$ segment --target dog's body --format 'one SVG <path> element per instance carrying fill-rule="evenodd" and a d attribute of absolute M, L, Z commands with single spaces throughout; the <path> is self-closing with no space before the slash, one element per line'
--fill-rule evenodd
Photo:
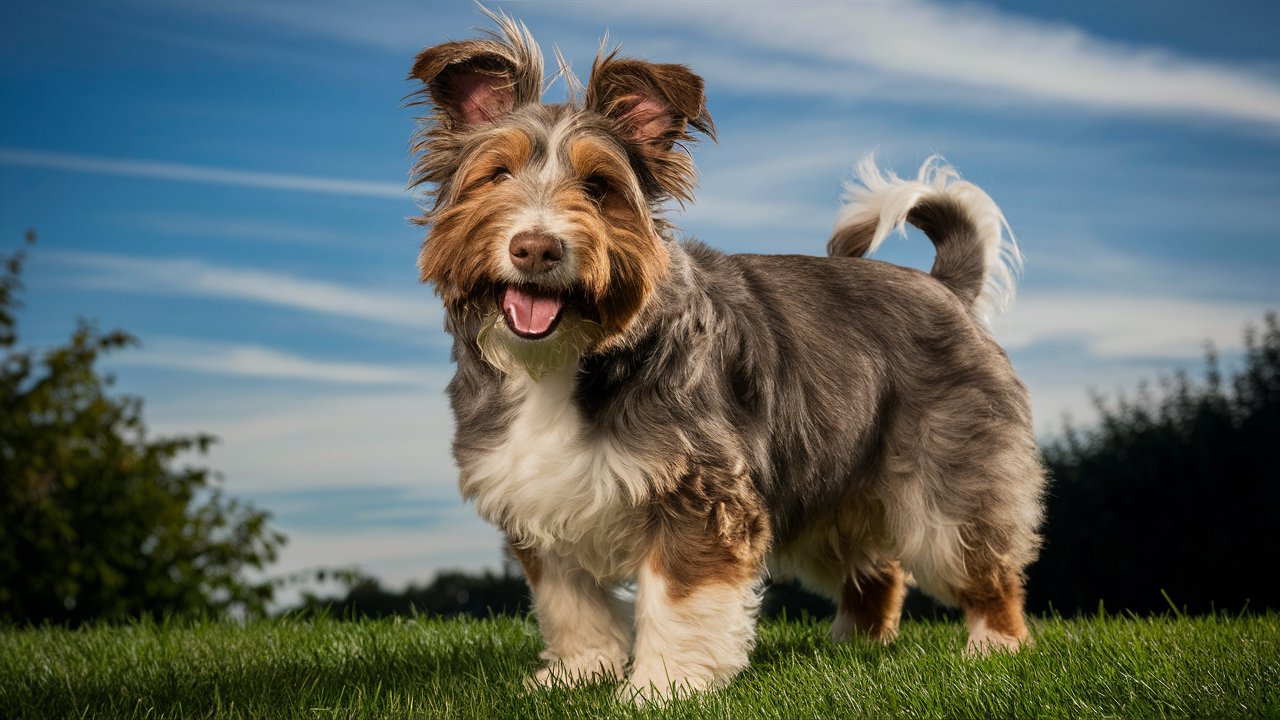
<path fill-rule="evenodd" d="M 690 128 L 712 134 L 699 79 L 683 67 L 603 57 L 596 62 L 582 105 L 540 105 L 541 58 L 524 28 L 500 17 L 503 35 L 423 50 L 413 70 L 438 112 L 423 129 L 417 180 L 436 186 L 420 266 L 445 301 L 458 372 L 449 389 L 457 423 L 454 447 L 463 495 L 505 532 L 528 577 L 546 647 L 540 684 L 628 673 L 627 691 L 651 697 L 721 685 L 748 664 L 761 577 L 794 577 L 839 602 L 833 637 L 847 640 L 856 630 L 885 642 L 894 637 L 908 573 L 927 592 L 966 611 L 972 649 L 1017 648 L 1027 636 L 1022 614 L 1023 569 L 1035 557 L 1043 478 L 1025 390 L 977 318 L 1005 278 L 1002 216 L 983 192 L 930 165 L 915 183 L 883 178 L 869 163 L 828 247 L 835 257 L 727 256 L 699 244 L 675 242 L 655 209 L 664 198 L 690 198 L 694 173 L 676 144 L 691 141 Z M 860 258 L 905 218 L 925 230 L 939 250 L 932 275 Z M 629 579 L 637 582 L 633 616 L 611 590 Z"/>

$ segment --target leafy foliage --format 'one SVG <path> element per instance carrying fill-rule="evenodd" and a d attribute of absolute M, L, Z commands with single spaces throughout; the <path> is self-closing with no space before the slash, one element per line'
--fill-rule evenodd
<path fill-rule="evenodd" d="M 1266 315 L 1263 330 L 1247 329 L 1242 368 L 1224 381 L 1216 355 L 1210 349 L 1203 382 L 1195 383 L 1183 373 L 1161 381 L 1158 394 L 1143 384 L 1134 398 L 1121 397 L 1111 405 L 1096 397 L 1102 420 L 1090 431 L 1068 430 L 1064 437 L 1044 448 L 1054 479 L 1049 502 L 1046 544 L 1041 560 L 1032 569 L 1030 600 L 1042 608 L 1049 605 L 1064 611 L 1106 606 L 1144 612 L 1166 609 L 1169 601 L 1192 612 L 1249 607 L 1256 609 L 1280 607 L 1280 551 L 1275 522 L 1280 513 L 1280 322 L 1274 313 Z"/>
<path fill-rule="evenodd" d="M 42 351 L 17 348 L 17 297 L 25 251 L 4 258 L 0 279 L 0 463 L 0 619 L 22 622 L 78 623 L 183 613 L 262 615 L 272 594 L 271 584 L 246 581 L 242 573 L 271 563 L 285 537 L 267 527 L 268 514 L 223 496 L 206 468 L 174 467 L 178 458 L 189 452 L 205 452 L 214 439 L 206 434 L 148 439 L 139 398 L 110 396 L 110 379 L 100 375 L 95 366 L 101 355 L 136 344 L 135 338 L 121 331 L 102 332 L 83 319 L 66 345 Z"/>
<path fill-rule="evenodd" d="M 396 616 L 424 615 L 444 617 L 467 616 L 481 618 L 496 614 L 520 615 L 530 608 L 528 587 L 523 577 L 508 568 L 500 575 L 488 571 L 478 575 L 454 571 L 439 572 L 431 583 L 421 586 L 410 584 L 404 591 L 394 592 L 383 588 L 376 579 L 369 577 L 353 577 L 348 582 L 348 589 L 344 597 L 327 599 L 305 594 L 301 605 L 289 614 L 307 616 L 322 614 L 344 619 L 377 618 Z"/>

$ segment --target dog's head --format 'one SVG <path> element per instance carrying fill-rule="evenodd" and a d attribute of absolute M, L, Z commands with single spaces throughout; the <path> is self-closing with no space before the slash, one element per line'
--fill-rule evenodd
<path fill-rule="evenodd" d="M 620 341 L 668 272 L 669 256 L 656 210 L 665 199 L 691 200 L 696 175 L 686 149 L 697 131 L 713 137 L 714 128 L 705 106 L 702 80 L 684 66 L 644 62 L 601 52 L 584 89 L 564 104 L 542 104 L 542 55 L 525 27 L 505 16 L 492 16 L 501 30 L 480 39 L 449 42 L 419 53 L 409 77 L 422 83 L 422 103 L 434 108 L 415 138 L 414 185 L 428 185 L 430 207 L 418 221 L 430 228 L 419 259 L 422 280 L 432 283 L 453 315 L 478 319 L 470 324 L 487 360 L 501 366 L 519 365 L 537 377 L 543 367 Z"/>

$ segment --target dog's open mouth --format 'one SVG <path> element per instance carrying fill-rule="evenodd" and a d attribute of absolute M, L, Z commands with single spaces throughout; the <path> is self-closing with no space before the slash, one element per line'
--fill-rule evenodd
<path fill-rule="evenodd" d="M 491 285 L 491 301 L 482 308 L 476 335 L 476 343 L 487 363 L 508 374 L 526 373 L 536 381 L 573 364 L 605 335 L 581 287 L 544 288 L 529 284 L 505 285 Z"/>
<path fill-rule="evenodd" d="M 511 285 L 501 291 L 500 303 L 508 328 L 517 335 L 525 339 L 534 340 L 545 338 L 553 332 L 563 315 L 566 305 L 563 294 L 557 291 L 528 286 Z"/>

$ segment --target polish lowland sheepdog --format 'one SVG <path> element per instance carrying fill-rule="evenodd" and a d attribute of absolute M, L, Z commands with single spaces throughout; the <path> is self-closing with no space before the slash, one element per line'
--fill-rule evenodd
<path fill-rule="evenodd" d="M 571 89 L 568 103 L 542 104 L 543 57 L 524 25 L 497 14 L 498 32 L 424 49 L 410 71 L 429 110 L 415 138 L 414 184 L 428 188 L 420 271 L 443 300 L 457 371 L 447 390 L 457 422 L 453 446 L 463 494 L 485 519 L 502 529 L 527 576 L 545 649 L 533 685 L 625 679 L 619 693 L 641 701 L 722 686 L 748 665 L 762 578 L 794 578 L 838 603 L 832 638 L 894 639 L 908 581 L 966 614 L 969 652 L 1017 649 L 1029 640 L 1023 612 L 1024 570 L 1037 554 L 1044 473 L 1033 434 L 1027 392 L 983 322 L 1010 297 L 1019 256 L 999 209 L 983 191 L 932 159 L 913 181 L 882 174 L 869 159 L 860 165 L 827 247 L 829 257 L 732 255 L 677 238 L 659 210 L 665 201 L 691 202 L 696 174 L 686 150 L 700 135 L 715 137 L 700 78 L 683 65 L 650 63 L 601 52 L 584 87 L 560 64 Z M 937 247 L 931 274 L 862 258 L 907 221 L 921 229 Z M 618 585 L 635 582 L 634 602 L 619 601 Z"/>

